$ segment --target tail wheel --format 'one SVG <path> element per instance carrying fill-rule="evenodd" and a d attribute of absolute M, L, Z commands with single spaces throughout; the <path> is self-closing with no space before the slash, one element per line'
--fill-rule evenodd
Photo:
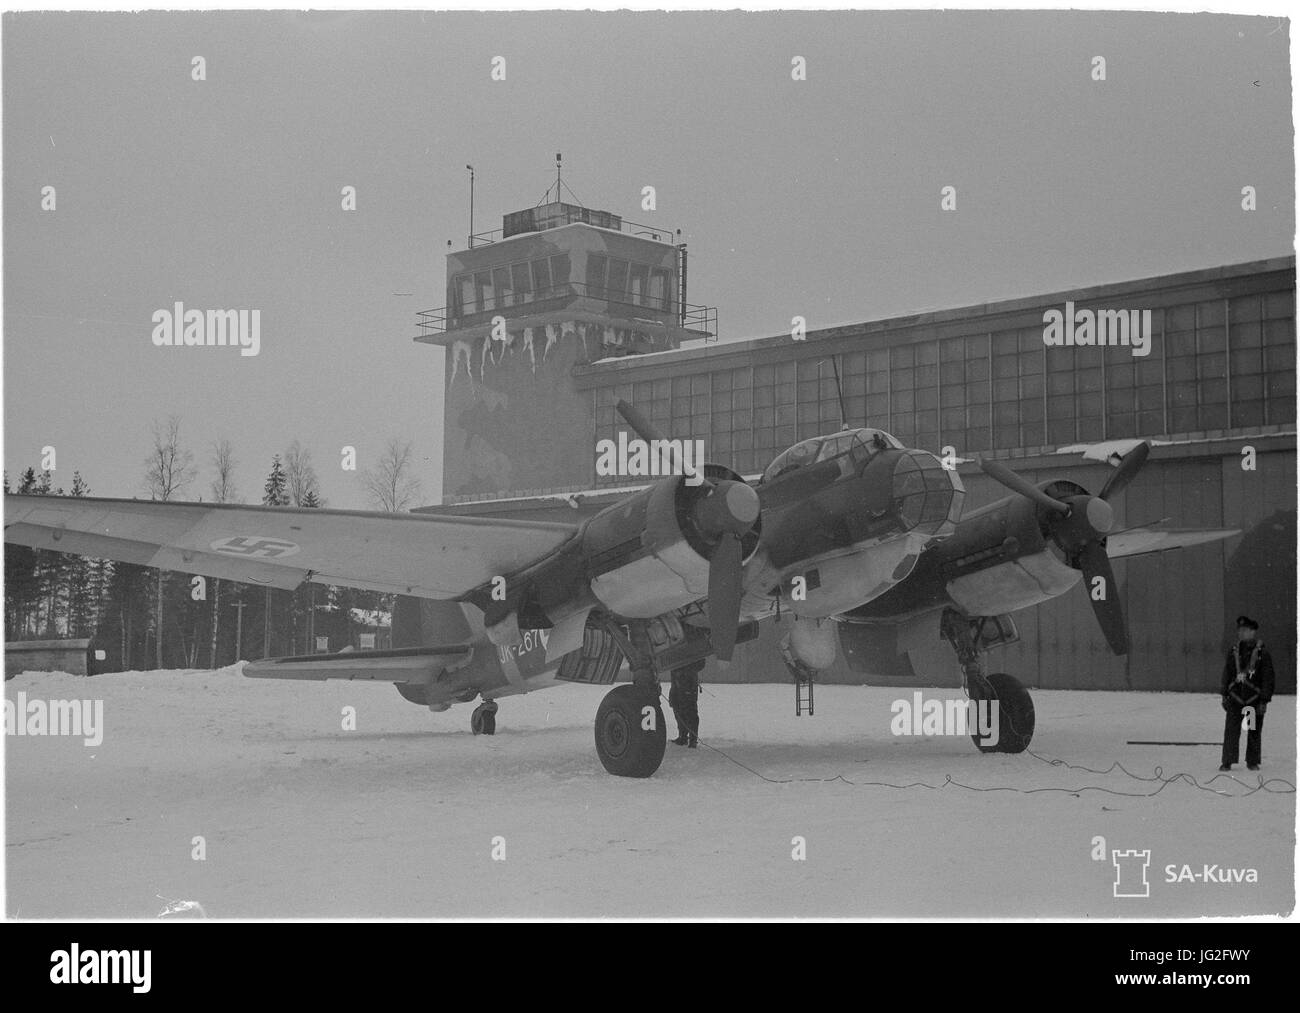
<path fill-rule="evenodd" d="M 496 704 L 482 704 L 475 708 L 471 715 L 471 730 L 473 735 L 494 735 L 496 728 Z"/>
<path fill-rule="evenodd" d="M 605 695 L 597 711 L 595 722 L 595 742 L 597 752 L 602 764 L 608 772 L 617 776 L 645 778 L 654 774 L 661 764 L 666 746 L 666 729 L 657 691 L 633 684 L 618 686 Z"/>
<path fill-rule="evenodd" d="M 991 699 L 997 703 L 997 742 L 990 743 L 976 730 L 971 733 L 972 740 L 981 752 L 1019 753 L 1027 749 L 1033 736 L 1035 727 L 1035 712 L 1031 695 L 1019 680 L 1005 673 L 993 673 L 985 676 L 989 690 L 971 693 L 972 700 Z"/>

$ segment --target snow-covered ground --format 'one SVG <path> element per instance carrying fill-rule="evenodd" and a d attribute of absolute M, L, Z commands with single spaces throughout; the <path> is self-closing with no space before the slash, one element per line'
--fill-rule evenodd
<path fill-rule="evenodd" d="M 1161 783 L 1053 766 L 1030 755 L 979 755 L 968 738 L 903 738 L 890 735 L 890 704 L 912 692 L 895 688 L 818 687 L 816 717 L 795 718 L 790 685 L 705 685 L 701 703 L 704 748 L 691 752 L 672 745 L 657 776 L 635 781 L 606 775 L 594 754 L 591 723 L 602 688 L 560 687 L 502 701 L 496 737 L 471 737 L 468 705 L 437 715 L 403 701 L 389 685 L 251 680 L 226 671 L 131 673 L 88 678 L 31 672 L 6 683 L 6 699 L 102 699 L 105 733 L 98 747 L 71 738 L 7 736 L 7 912 L 10 917 L 155 917 L 169 901 L 198 900 L 211 917 L 343 916 L 1011 916 L 1142 917 L 1287 913 L 1294 907 L 1295 697 L 1278 698 L 1266 716 L 1264 769 L 1218 777 L 1218 746 L 1135 746 L 1128 739 L 1215 742 L 1223 724 L 1217 698 L 1179 694 L 1036 691 L 1036 753 L 1097 769 L 1119 762 L 1138 775 L 1187 773 L 1215 792 L 1178 780 L 1151 797 Z M 1149 850 L 1149 898 L 1115 898 L 1111 851 Z M 1165 882 L 1167 865 L 1195 872 L 1256 869 L 1258 882 Z M 356 731 L 342 730 L 346 707 L 356 707 Z M 492 859 L 495 838 L 504 838 L 505 861 Z M 806 860 L 794 861 L 795 837 L 805 841 Z M 204 838 L 205 860 L 194 860 L 195 837 Z"/>

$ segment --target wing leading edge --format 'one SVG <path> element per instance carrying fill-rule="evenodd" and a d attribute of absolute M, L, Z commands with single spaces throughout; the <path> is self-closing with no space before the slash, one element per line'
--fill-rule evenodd
<path fill-rule="evenodd" d="M 21 496 L 5 495 L 5 542 L 290 590 L 305 581 L 435 599 L 453 599 L 496 576 L 508 575 L 540 559 L 575 535 L 577 527 L 564 524 L 442 515 L 47 496 Z"/>

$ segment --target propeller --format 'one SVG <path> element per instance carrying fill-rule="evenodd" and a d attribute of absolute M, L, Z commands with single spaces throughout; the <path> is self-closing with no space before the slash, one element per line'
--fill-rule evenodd
<path fill-rule="evenodd" d="M 692 516 L 696 529 L 710 542 L 715 543 L 709 558 L 708 589 L 708 611 L 711 636 L 715 654 L 722 661 L 731 661 L 738 630 L 743 589 L 742 573 L 743 555 L 742 537 L 751 530 L 760 515 L 760 504 L 757 492 L 744 482 L 727 479 L 706 480 L 702 483 L 708 492 L 693 505 Z M 621 399 L 615 408 L 637 435 L 648 442 L 667 439 L 643 414 Z"/>
<path fill-rule="evenodd" d="M 1062 551 L 1070 565 L 1082 571 L 1094 614 L 1112 652 L 1118 655 L 1127 654 L 1128 644 L 1126 626 L 1111 566 L 1105 548 L 1105 539 L 1114 526 L 1114 512 L 1109 501 L 1121 493 L 1138 473 L 1149 456 L 1150 445 L 1144 441 L 1124 456 L 1097 496 L 1084 493 L 1059 498 L 1044 491 L 998 462 L 991 460 L 980 460 L 981 469 L 994 480 L 1049 511 L 1047 522 L 1052 539 Z M 1104 598 L 1094 597 L 1095 580 L 1102 577 Z"/>

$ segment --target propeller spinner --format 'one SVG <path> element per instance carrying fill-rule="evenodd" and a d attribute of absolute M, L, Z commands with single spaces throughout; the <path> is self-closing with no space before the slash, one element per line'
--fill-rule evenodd
<path fill-rule="evenodd" d="M 1150 452 L 1150 444 L 1143 442 L 1124 456 L 1097 496 L 1083 494 L 1059 498 L 1052 496 L 996 461 L 980 460 L 981 469 L 994 480 L 1034 502 L 1048 512 L 1048 524 L 1051 536 L 1071 565 L 1082 571 L 1096 618 L 1112 652 L 1120 656 L 1128 651 L 1128 638 L 1121 604 L 1115 589 L 1114 575 L 1103 543 L 1114 524 L 1114 511 L 1109 502 L 1125 489 L 1145 463 Z M 1099 600 L 1090 593 L 1098 576 L 1104 581 L 1105 597 Z"/>

